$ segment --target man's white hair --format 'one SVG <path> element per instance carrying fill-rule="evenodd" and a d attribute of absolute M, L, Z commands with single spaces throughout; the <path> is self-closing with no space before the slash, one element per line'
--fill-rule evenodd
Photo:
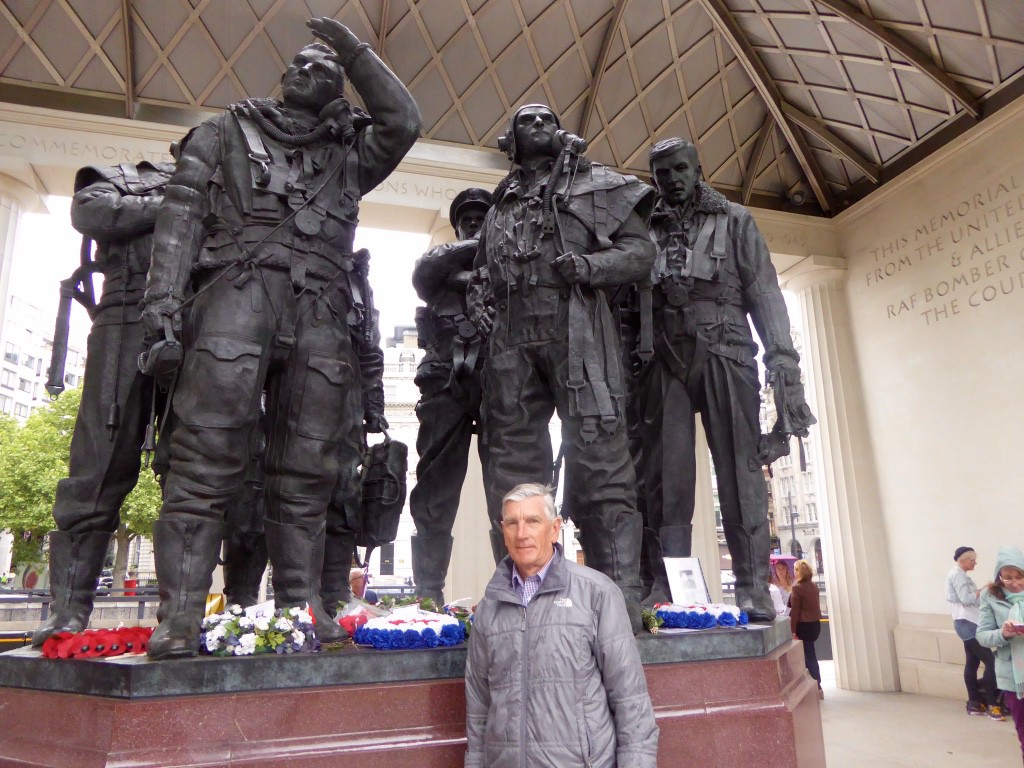
<path fill-rule="evenodd" d="M 548 519 L 552 521 L 556 518 L 555 505 L 551 487 L 541 483 L 523 483 L 516 486 L 505 495 L 502 500 L 502 509 L 506 502 L 518 502 L 537 497 L 543 497 L 545 512 Z"/>

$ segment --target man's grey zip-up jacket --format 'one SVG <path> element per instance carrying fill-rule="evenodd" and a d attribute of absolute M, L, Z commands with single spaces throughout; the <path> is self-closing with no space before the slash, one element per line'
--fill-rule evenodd
<path fill-rule="evenodd" d="M 510 557 L 500 562 L 476 610 L 466 666 L 467 724 L 468 747 L 465 768 L 656 768 L 659 732 L 621 590 L 602 573 L 566 560 L 560 550 L 536 595 L 525 608 L 512 587 Z"/>

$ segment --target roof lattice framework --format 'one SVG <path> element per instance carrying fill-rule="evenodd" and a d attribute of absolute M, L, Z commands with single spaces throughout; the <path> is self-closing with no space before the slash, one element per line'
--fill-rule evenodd
<path fill-rule="evenodd" d="M 424 116 L 424 140 L 494 148 L 511 112 L 523 102 L 547 102 L 561 114 L 564 126 L 588 139 L 593 158 L 624 171 L 647 175 L 646 150 L 654 140 L 678 134 L 697 143 L 706 178 L 732 198 L 759 205 L 792 207 L 805 197 L 804 213 L 834 212 L 862 197 L 1024 92 L 1024 3 L 1019 0 L 0 0 L 0 100 L 186 124 L 248 95 L 275 95 L 285 63 L 310 37 L 303 21 L 314 14 L 337 17 L 376 49 L 415 95 Z"/>

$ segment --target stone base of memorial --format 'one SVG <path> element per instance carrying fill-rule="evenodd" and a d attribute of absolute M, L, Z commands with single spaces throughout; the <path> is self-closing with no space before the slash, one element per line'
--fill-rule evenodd
<path fill-rule="evenodd" d="M 28 648 L 0 654 L 0 765 L 77 767 L 82 766 L 335 766 L 357 761 L 394 768 L 452 768 L 461 764 L 465 745 L 464 646 L 415 651 L 381 651 L 357 648 L 335 652 L 150 662 L 139 656 L 78 660 L 48 660 Z M 804 670 L 802 648 L 790 640 L 788 619 L 775 624 L 642 637 L 638 642 L 661 732 L 658 766 L 690 765 L 713 768 L 759 763 L 814 768 L 826 765 L 816 687 Z"/>

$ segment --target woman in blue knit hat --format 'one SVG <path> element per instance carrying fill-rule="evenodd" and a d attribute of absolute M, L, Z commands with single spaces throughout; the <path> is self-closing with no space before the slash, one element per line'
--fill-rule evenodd
<path fill-rule="evenodd" d="M 998 553 L 994 580 L 982 600 L 977 635 L 978 642 L 995 650 L 995 664 L 997 683 L 1002 694 L 1005 706 L 1011 713 L 1024 755 L 1024 554 L 1017 547 L 1002 547 Z"/>

